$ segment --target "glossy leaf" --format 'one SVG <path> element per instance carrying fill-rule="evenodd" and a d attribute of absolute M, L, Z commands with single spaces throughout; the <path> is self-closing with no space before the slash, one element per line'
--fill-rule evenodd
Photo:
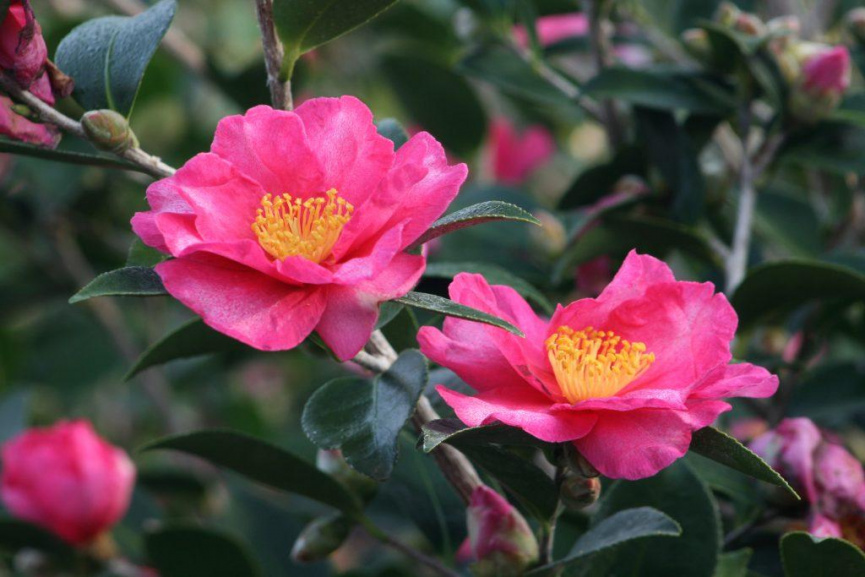
<path fill-rule="evenodd" d="M 509 445 L 542 446 L 547 444 L 517 428 L 498 424 L 487 425 L 476 427 L 468 427 L 457 419 L 439 419 L 428 423 L 423 426 L 423 432 L 421 440 L 422 449 L 428 453 L 434 450 L 443 443 L 451 444 L 457 447 L 473 446 L 483 446 L 493 444 Z"/>
<path fill-rule="evenodd" d="M 375 479 L 383 481 L 390 477 L 398 455 L 398 435 L 414 411 L 418 400 L 427 383 L 428 369 L 425 357 L 416 351 L 405 351 L 389 370 L 371 381 L 352 378 L 337 379 L 326 384 L 311 396 L 304 409 L 302 423 L 304 431 L 313 443 L 323 449 L 340 449 L 346 461 L 355 469 Z"/>
<path fill-rule="evenodd" d="M 195 318 L 180 326 L 146 349 L 126 375 L 125 380 L 130 379 L 141 372 L 149 368 L 167 363 L 174 360 L 240 349 L 245 346 L 236 340 L 216 331 L 208 326 L 200 319 Z"/>
<path fill-rule="evenodd" d="M 611 160 L 590 167 L 580 173 L 559 201 L 559 209 L 566 210 L 577 208 L 595 203 L 611 193 L 614 186 L 623 175 L 644 175 L 648 168 L 646 154 L 642 147 L 632 146 L 625 146 L 616 152 Z"/>
<path fill-rule="evenodd" d="M 139 166 L 115 156 L 93 152 L 87 153 L 47 148 L 28 143 L 8 140 L 0 136 L 0 153 L 12 154 L 83 166 L 92 166 L 134 171 L 142 173 L 149 174 L 147 170 Z"/>
<path fill-rule="evenodd" d="M 831 538 L 818 538 L 804 532 L 791 532 L 782 537 L 780 547 L 786 577 L 860 577 L 865 574 L 865 553 L 850 542 L 841 539 Z"/>
<path fill-rule="evenodd" d="M 428 264 L 424 272 L 424 277 L 453 278 L 458 274 L 464 272 L 483 275 L 491 285 L 508 285 L 521 295 L 541 306 L 546 313 L 551 313 L 554 307 L 550 301 L 535 287 L 523 279 L 496 265 L 478 262 L 436 262 Z"/>
<path fill-rule="evenodd" d="M 677 522 L 665 514 L 649 506 L 620 511 L 603 520 L 580 537 L 568 555 L 563 559 L 528 572 L 526 577 L 552 577 L 560 574 L 562 569 L 581 562 L 588 556 L 610 549 L 626 542 L 649 537 L 677 537 L 681 535 L 681 528 Z"/>
<path fill-rule="evenodd" d="M 786 489 L 798 499 L 798 495 L 790 486 L 785 479 L 753 452 L 731 436 L 713 427 L 706 427 L 693 433 L 691 444 L 689 450 L 757 479 Z"/>
<path fill-rule="evenodd" d="M 69 299 L 69 303 L 75 303 L 97 297 L 110 296 L 159 296 L 168 294 L 167 293 L 159 276 L 153 268 L 136 266 L 119 269 L 101 274 Z"/>
<path fill-rule="evenodd" d="M 435 238 L 466 228 L 489 222 L 500 221 L 512 221 L 529 223 L 541 226 L 540 222 L 528 212 L 517 206 L 509 203 L 498 201 L 486 201 L 458 210 L 443 217 L 436 221 L 410 248 L 415 248 Z"/>
<path fill-rule="evenodd" d="M 449 316 L 487 324 L 501 328 L 518 336 L 524 337 L 522 331 L 508 322 L 473 308 L 465 306 L 440 296 L 412 291 L 395 301 L 410 306 Z"/>
<path fill-rule="evenodd" d="M 245 546 L 236 539 L 225 534 L 204 527 L 188 526 L 167 526 L 145 535 L 144 544 L 148 560 L 161 577 L 259 577 L 263 572 Z"/>
<path fill-rule="evenodd" d="M 275 489 L 300 495 L 340 510 L 353 518 L 360 513 L 360 502 L 342 484 L 319 470 L 312 464 L 281 448 L 261 440 L 241 433 L 224 430 L 205 430 L 163 438 L 143 446 L 140 451 L 167 449 L 184 452 L 204 459 L 216 466 L 231 470 L 247 478 Z"/>
<path fill-rule="evenodd" d="M 112 109 L 126 115 L 130 113 L 146 69 L 174 16 L 176 8 L 176 0 L 163 0 L 135 17 L 109 16 L 88 21 L 75 29 L 63 39 L 57 49 L 56 60 L 58 67 L 75 80 L 74 98 L 87 110 Z"/>
<path fill-rule="evenodd" d="M 771 314 L 785 312 L 815 299 L 822 300 L 840 299 L 862 301 L 865 297 L 865 275 L 845 266 L 823 262 L 802 260 L 771 263 L 759 266 L 751 270 L 737 289 L 731 301 L 739 316 L 740 326 L 746 327 Z"/>

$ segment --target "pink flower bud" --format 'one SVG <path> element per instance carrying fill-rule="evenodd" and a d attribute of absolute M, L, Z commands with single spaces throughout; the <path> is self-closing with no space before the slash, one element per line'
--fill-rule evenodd
<path fill-rule="evenodd" d="M 528 524 L 521 514 L 500 495 L 488 487 L 480 486 L 473 490 L 467 512 L 467 523 L 472 552 L 477 561 L 471 570 L 479 577 L 505 577 L 522 575 L 525 569 L 538 559 L 539 551 L 537 542 Z"/>
<path fill-rule="evenodd" d="M 805 90 L 817 94 L 843 94 L 849 86 L 851 73 L 850 64 L 850 54 L 845 46 L 838 46 L 816 54 L 804 60 L 802 72 L 802 85 Z"/>
<path fill-rule="evenodd" d="M 843 535 L 842 530 L 838 523 L 822 515 L 818 514 L 813 516 L 808 527 L 808 532 L 816 537 L 825 538 L 841 538 Z"/>
<path fill-rule="evenodd" d="M 768 464 L 780 472 L 799 491 L 804 493 L 803 498 L 810 502 L 814 502 L 817 494 L 814 479 L 814 453 L 822 440 L 821 433 L 814 423 L 806 418 L 796 418 L 783 420 L 777 428 L 760 436 L 751 443 L 750 448 L 766 460 Z"/>
<path fill-rule="evenodd" d="M 13 110 L 13 103 L 8 97 L 0 95 L 0 134 L 11 139 L 52 148 L 58 144 L 60 137 L 58 129 L 52 125 L 47 125 L 35 123 L 20 115 Z"/>
<path fill-rule="evenodd" d="M 490 151 L 492 172 L 496 180 L 504 184 L 517 185 L 522 184 L 530 175 L 534 171 L 550 159 L 555 152 L 555 142 L 552 135 L 548 129 L 539 125 L 529 127 L 523 132 L 518 132 L 509 120 L 502 118 L 495 121 L 491 127 L 490 140 Z"/>
<path fill-rule="evenodd" d="M 34 16 L 29 0 L 12 0 L 5 18 L 0 25 L 0 69 L 11 72 L 22 87 L 27 88 L 39 77 L 47 83 L 47 78 L 44 74 L 48 53 L 46 45 L 41 33 L 41 29 Z M 50 99 L 49 103 L 53 104 L 53 97 L 49 91 L 47 95 Z"/>
<path fill-rule="evenodd" d="M 14 516 L 49 529 L 68 542 L 78 545 L 87 545 L 118 521 L 126 513 L 134 484 L 135 468 L 125 453 L 101 439 L 88 422 L 81 420 L 70 422 L 61 422 L 50 428 L 28 430 L 9 441 L 2 448 L 2 474 L 0 478 L 0 495 L 5 505 Z"/>
<path fill-rule="evenodd" d="M 861 509 L 865 510 L 865 474 L 861 463 L 842 446 L 825 441 L 817 450 L 815 456 L 815 479 L 819 493 L 817 505 L 822 512 L 833 518 L 840 518 Z"/>

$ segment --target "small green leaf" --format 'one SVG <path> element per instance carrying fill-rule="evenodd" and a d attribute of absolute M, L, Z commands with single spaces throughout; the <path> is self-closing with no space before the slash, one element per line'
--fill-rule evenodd
<path fill-rule="evenodd" d="M 415 350 L 403 352 L 389 370 L 371 381 L 351 378 L 337 379 L 326 384 L 311 396 L 304 409 L 302 421 L 303 429 L 312 442 L 324 449 L 340 449 L 346 461 L 355 469 L 375 479 L 383 481 L 390 477 L 398 455 L 398 435 L 414 411 L 418 400 L 427 383 L 428 371 L 426 358 Z"/>
<path fill-rule="evenodd" d="M 13 141 L 0 137 L 0 153 L 6 153 L 37 158 L 70 164 L 85 166 L 93 166 L 105 168 L 113 168 L 138 172 L 145 174 L 150 174 L 146 169 L 117 157 L 99 153 L 86 153 L 46 148 L 23 142 Z"/>
<path fill-rule="evenodd" d="M 563 559 L 528 572 L 526 577 L 552 577 L 559 574 L 562 569 L 580 562 L 586 557 L 612 548 L 624 542 L 650 537 L 677 537 L 681 535 L 681 527 L 677 522 L 665 514 L 649 506 L 620 511 L 603 520 L 580 537 L 568 555 Z"/>
<path fill-rule="evenodd" d="M 794 497 L 799 498 L 798 494 L 790 486 L 785 479 L 767 464 L 757 455 L 734 438 L 713 427 L 706 427 L 693 433 L 690 450 L 698 454 L 757 479 L 787 489 Z"/>
<path fill-rule="evenodd" d="M 409 140 L 409 136 L 402 125 L 396 120 L 392 118 L 386 118 L 377 123 L 377 130 L 380 135 L 390 140 L 394 143 L 394 149 L 398 150 Z"/>
<path fill-rule="evenodd" d="M 217 466 L 229 469 L 252 480 L 279 490 L 297 494 L 330 506 L 342 511 L 354 519 L 362 512 L 360 502 L 342 484 L 304 460 L 285 450 L 269 443 L 241 433 L 223 430 L 208 430 L 167 437 L 145 445 L 139 451 L 166 449 L 181 451 L 204 459 Z"/>
<path fill-rule="evenodd" d="M 483 275 L 491 285 L 508 285 L 521 295 L 533 301 L 544 309 L 548 313 L 553 312 L 553 305 L 538 289 L 523 279 L 496 265 L 487 263 L 475 262 L 437 262 L 428 264 L 424 272 L 424 277 L 453 278 L 458 274 L 464 272 Z"/>
<path fill-rule="evenodd" d="M 161 577 L 259 577 L 263 572 L 245 546 L 233 537 L 210 529 L 201 527 L 176 525 L 161 528 L 145 535 L 145 548 L 148 560 Z"/>
<path fill-rule="evenodd" d="M 440 236 L 462 229 L 493 221 L 513 221 L 524 222 L 541 226 L 540 222 L 528 212 L 517 206 L 509 203 L 498 201 L 486 201 L 456 211 L 441 218 L 434 223 L 429 230 L 420 237 L 409 249 L 416 248 L 429 241 Z"/>
<path fill-rule="evenodd" d="M 412 291 L 395 301 L 409 306 L 463 319 L 492 325 L 504 329 L 511 333 L 521 337 L 525 336 L 520 329 L 506 321 L 473 308 L 465 306 L 440 296 Z"/>
<path fill-rule="evenodd" d="M 123 379 L 128 380 L 146 369 L 167 363 L 174 360 L 241 349 L 245 345 L 209 327 L 200 319 L 196 318 L 189 321 L 180 326 L 146 349 Z"/>
<path fill-rule="evenodd" d="M 135 266 L 119 269 L 101 274 L 68 300 L 72 304 L 97 297 L 108 296 L 160 296 L 168 294 L 158 274 L 152 268 Z"/>
<path fill-rule="evenodd" d="M 850 542 L 841 539 L 831 538 L 818 538 L 804 532 L 791 532 L 782 537 L 780 547 L 786 577 L 860 577 L 865 574 L 865 553 Z"/>
<path fill-rule="evenodd" d="M 468 427 L 457 419 L 439 419 L 423 425 L 422 446 L 423 451 L 428 453 L 434 450 L 443 443 L 451 444 L 459 448 L 470 445 L 484 446 L 492 444 L 533 446 L 542 447 L 548 444 L 517 428 L 498 424 L 494 424 L 476 427 Z"/>
<path fill-rule="evenodd" d="M 56 60 L 58 67 L 73 78 L 75 82 L 74 98 L 87 110 L 112 109 L 128 116 L 131 111 L 145 71 L 159 44 L 168 29 L 176 11 L 176 0 L 163 0 L 135 17 L 109 16 L 88 21 L 75 29 L 63 39 L 57 49 Z"/>
<path fill-rule="evenodd" d="M 817 261 L 798 260 L 765 264 L 752 269 L 737 289 L 731 301 L 739 316 L 740 327 L 747 327 L 764 317 L 773 313 L 787 312 L 814 299 L 826 300 L 839 299 L 865 301 L 865 275 L 845 266 Z"/>

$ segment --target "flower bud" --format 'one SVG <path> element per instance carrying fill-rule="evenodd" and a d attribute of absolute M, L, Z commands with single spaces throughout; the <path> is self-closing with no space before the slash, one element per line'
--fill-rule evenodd
<path fill-rule="evenodd" d="M 847 13 L 846 19 L 847 25 L 851 33 L 858 42 L 865 43 L 865 8 L 856 8 Z"/>
<path fill-rule="evenodd" d="M 563 505 L 568 509 L 574 511 L 579 511 L 595 503 L 599 498 L 601 491 L 601 485 L 600 480 L 596 477 L 587 478 L 576 474 L 570 474 L 565 477 L 560 487 L 560 499 Z"/>
<path fill-rule="evenodd" d="M 478 577 L 517 577 L 523 574 L 526 569 L 539 558 L 538 544 L 528 524 L 521 514 L 500 495 L 488 487 L 482 485 L 473 490 L 467 512 L 467 523 L 472 552 L 477 561 L 471 568 L 474 575 Z"/>
<path fill-rule="evenodd" d="M 723 2 L 718 8 L 715 18 L 716 21 L 723 26 L 733 26 L 741 13 L 741 10 L 733 4 L 729 2 Z"/>
<path fill-rule="evenodd" d="M 314 520 L 306 526 L 296 540 L 291 551 L 291 556 L 294 561 L 300 563 L 311 563 L 323 560 L 335 551 L 345 542 L 353 526 L 352 522 L 341 514 L 328 515 Z"/>
<path fill-rule="evenodd" d="M 595 467 L 591 465 L 572 443 L 566 443 L 562 445 L 562 456 L 559 462 L 560 466 L 576 474 L 585 478 L 599 477 L 599 473 Z"/>
<path fill-rule="evenodd" d="M 98 149 L 118 154 L 139 146 L 137 138 L 131 129 L 126 118 L 117 112 L 110 110 L 97 110 L 85 113 L 81 119 L 81 123 L 85 133 L 93 145 Z"/>
<path fill-rule="evenodd" d="M 52 125 L 39 124 L 29 119 L 31 112 L 29 108 L 22 109 L 20 105 L 16 105 L 7 97 L 0 95 L 0 135 L 15 140 L 52 148 L 56 147 L 60 139 L 59 131 Z"/>
<path fill-rule="evenodd" d="M 71 544 L 88 545 L 117 522 L 126 513 L 134 484 L 135 469 L 125 452 L 101 440 L 86 421 L 60 422 L 52 428 L 28 430 L 4 444 L 2 448 L 2 474 L 0 478 L 0 495 L 6 507 L 14 516 L 46 528 Z"/>
<path fill-rule="evenodd" d="M 851 70 L 849 53 L 846 47 L 840 46 L 833 48 L 816 49 L 805 43 L 797 49 L 801 55 L 801 73 L 798 81 L 791 91 L 790 104 L 790 112 L 797 118 L 806 122 L 815 122 L 825 117 L 837 107 L 850 83 Z"/>
<path fill-rule="evenodd" d="M 368 503 L 376 495 L 378 488 L 378 483 L 369 477 L 353 469 L 345 460 L 339 450 L 319 450 L 316 459 L 317 468 L 338 480 L 360 497 L 363 502 Z"/>

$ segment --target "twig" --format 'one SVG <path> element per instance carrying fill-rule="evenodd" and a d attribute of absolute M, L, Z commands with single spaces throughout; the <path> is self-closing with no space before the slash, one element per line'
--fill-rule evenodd
<path fill-rule="evenodd" d="M 66 116 L 28 91 L 20 88 L 16 82 L 5 74 L 0 74 L 0 89 L 18 101 L 28 106 L 39 118 L 43 122 L 55 125 L 65 132 L 72 134 L 87 141 L 87 136 L 79 122 Z M 159 178 L 173 175 L 177 171 L 156 157 L 148 154 L 139 148 L 131 148 L 117 155 L 139 166 L 152 176 Z"/>
<path fill-rule="evenodd" d="M 423 553 L 415 548 L 392 537 L 371 522 L 367 521 L 362 524 L 370 535 L 386 545 L 425 565 L 444 577 L 460 577 L 460 574 L 443 565 L 440 561 Z"/>
<path fill-rule="evenodd" d="M 589 36 L 591 52 L 597 75 L 614 63 L 609 37 L 605 28 L 607 22 L 605 11 L 606 0 L 584 0 L 583 5 L 589 21 Z M 624 137 L 622 122 L 613 100 L 605 99 L 601 101 L 602 116 L 610 147 L 614 149 L 619 147 L 623 141 Z"/>
<path fill-rule="evenodd" d="M 293 100 L 291 90 L 291 80 L 282 81 L 280 77 L 284 59 L 284 48 L 276 32 L 273 14 L 273 0 L 255 0 L 258 20 L 263 44 L 266 68 L 268 76 L 268 86 L 271 94 L 271 98 L 274 108 L 285 110 L 293 110 Z"/>
<path fill-rule="evenodd" d="M 740 195 L 732 245 L 729 257 L 726 262 L 726 293 L 730 296 L 743 279 L 747 268 L 747 262 L 751 236 L 754 211 L 756 204 L 756 191 L 754 185 L 754 169 L 751 156 L 748 150 L 748 141 L 751 129 L 752 117 L 750 101 L 746 101 L 740 112 L 741 133 L 740 137 L 743 149 L 742 160 L 739 172 L 739 185 Z"/>

